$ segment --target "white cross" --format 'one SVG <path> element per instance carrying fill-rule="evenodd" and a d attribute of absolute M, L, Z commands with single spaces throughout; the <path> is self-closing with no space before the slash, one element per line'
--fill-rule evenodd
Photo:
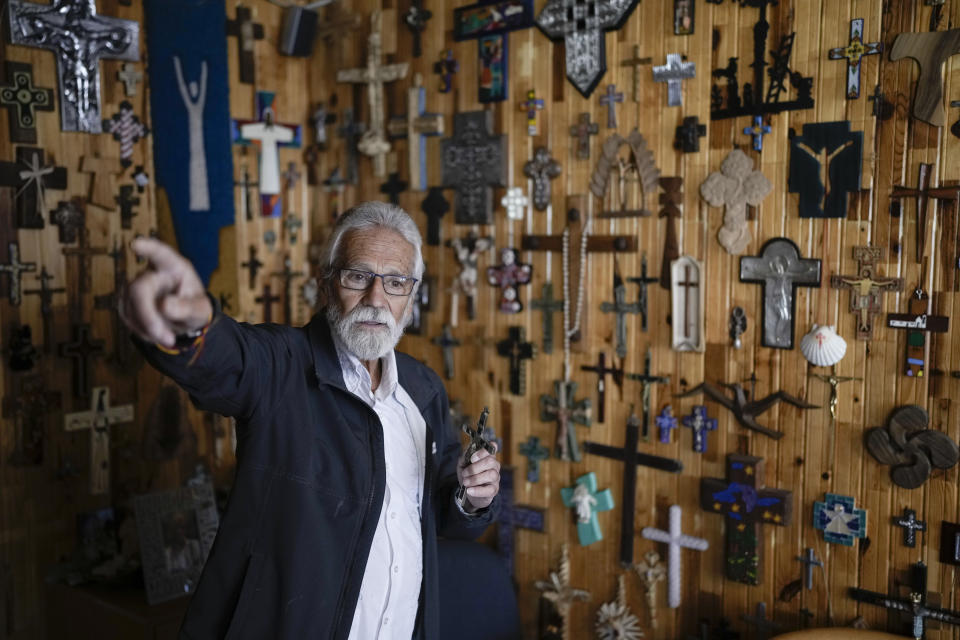
<path fill-rule="evenodd" d="M 91 410 L 67 414 L 64 417 L 66 431 L 73 431 L 89 429 L 91 434 L 90 455 L 90 494 L 95 495 L 107 493 L 109 488 L 110 470 L 110 426 L 114 424 L 132 422 L 134 418 L 134 409 L 132 404 L 110 407 L 110 392 L 108 387 L 94 387 L 91 396 Z"/>
<path fill-rule="evenodd" d="M 142 72 L 138 71 L 132 63 L 123 63 L 121 71 L 117 72 L 118 79 L 124 84 L 124 91 L 126 96 L 133 96 L 137 95 L 137 85 L 142 79 Z"/>
<path fill-rule="evenodd" d="M 265 122 L 256 122 L 243 125 L 240 131 L 242 137 L 260 142 L 260 174 L 259 179 L 260 191 L 261 195 L 275 195 L 281 193 L 281 187 L 279 166 L 278 143 L 293 141 L 295 136 L 294 130 L 273 121 L 272 112 L 269 108 L 264 113 Z"/>
<path fill-rule="evenodd" d="M 501 200 L 501 204 L 507 211 L 508 218 L 516 220 L 522 220 L 530 200 L 525 196 L 521 187 L 512 187 L 507 190 L 506 194 Z"/>
<path fill-rule="evenodd" d="M 646 526 L 641 532 L 642 537 L 651 540 L 664 543 L 669 546 L 668 561 L 668 604 L 670 608 L 678 608 L 681 600 L 682 572 L 681 548 L 704 551 L 710 546 L 707 540 L 683 534 L 681 530 L 681 524 L 682 508 L 677 505 L 672 505 L 669 510 L 669 531 L 665 531 Z"/>

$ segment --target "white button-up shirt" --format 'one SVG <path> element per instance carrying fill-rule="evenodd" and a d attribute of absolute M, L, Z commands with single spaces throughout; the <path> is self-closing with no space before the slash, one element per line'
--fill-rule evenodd
<path fill-rule="evenodd" d="M 420 412 L 408 394 L 398 383 L 396 360 L 393 350 L 381 359 L 381 380 L 376 392 L 371 392 L 370 374 L 360 361 L 335 340 L 338 355 L 346 387 L 375 411 L 383 427 L 386 484 L 382 507 L 370 550 L 349 637 L 350 640 L 411 639 L 418 609 L 423 566 L 420 510 L 424 484 L 426 424 Z"/>

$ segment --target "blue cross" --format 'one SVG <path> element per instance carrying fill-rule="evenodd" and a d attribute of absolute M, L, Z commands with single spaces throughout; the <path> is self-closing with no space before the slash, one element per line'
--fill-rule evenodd
<path fill-rule="evenodd" d="M 707 446 L 707 432 L 716 430 L 718 425 L 718 420 L 708 417 L 706 406 L 701 405 L 694 406 L 690 415 L 683 417 L 682 421 L 685 426 L 691 428 L 693 432 L 693 451 L 697 453 L 705 453 Z"/>
<path fill-rule="evenodd" d="M 753 126 L 745 127 L 742 133 L 753 136 L 753 149 L 757 151 L 762 151 L 763 137 L 764 135 L 771 132 L 771 126 L 763 124 L 762 116 L 756 115 L 753 119 Z"/>
<path fill-rule="evenodd" d="M 678 428 L 678 422 L 672 412 L 672 406 L 668 404 L 663 409 L 659 415 L 654 419 L 659 429 L 659 438 L 661 443 L 670 443 L 672 430 Z"/>
<path fill-rule="evenodd" d="M 611 510 L 614 506 L 613 496 L 608 488 L 598 492 L 595 472 L 590 472 L 576 479 L 574 486 L 561 488 L 561 495 L 564 506 L 575 509 L 577 513 L 577 532 L 581 546 L 587 546 L 603 539 L 596 513 Z M 583 505 L 581 498 L 588 502 Z"/>

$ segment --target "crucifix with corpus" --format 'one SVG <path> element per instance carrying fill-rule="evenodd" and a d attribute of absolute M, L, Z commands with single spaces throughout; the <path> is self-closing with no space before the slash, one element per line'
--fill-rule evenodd
<path fill-rule="evenodd" d="M 635 373 L 629 373 L 625 374 L 628 379 L 638 381 L 641 385 L 642 411 L 643 420 L 642 423 L 642 434 L 644 442 L 649 440 L 650 415 L 650 396 L 651 386 L 655 384 L 669 384 L 670 378 L 667 376 L 654 376 L 651 372 L 651 352 L 648 346 L 645 355 L 644 373 L 641 374 Z M 666 441 L 669 442 L 669 434 Z M 660 441 L 664 441 L 662 437 Z"/>
<path fill-rule="evenodd" d="M 606 378 L 608 374 L 612 374 L 613 380 L 620 391 L 622 400 L 622 388 L 624 373 L 623 367 L 607 367 L 605 354 L 602 350 L 598 355 L 597 365 L 584 365 L 580 367 L 582 371 L 587 371 L 595 373 L 598 377 L 597 382 L 597 421 L 603 424 L 605 416 L 605 400 Z"/>
<path fill-rule="evenodd" d="M 90 430 L 90 494 L 101 495 L 109 492 L 110 470 L 110 429 L 112 425 L 132 422 L 134 418 L 134 408 L 132 404 L 117 406 L 110 406 L 110 391 L 108 387 L 95 387 L 92 391 L 91 408 L 86 411 L 65 414 L 64 419 L 66 431 Z"/>
<path fill-rule="evenodd" d="M 578 386 L 576 382 L 554 380 L 554 395 L 542 394 L 539 399 L 540 421 L 556 421 L 557 425 L 556 450 L 556 458 L 563 460 L 579 462 L 581 458 L 574 428 L 575 424 L 589 427 L 592 423 L 591 410 L 591 404 L 589 399 L 574 400 Z"/>
<path fill-rule="evenodd" d="M 876 275 L 876 265 L 885 258 L 885 249 L 881 247 L 857 246 L 853 248 L 853 257 L 858 263 L 858 272 L 855 276 L 831 275 L 831 287 L 835 289 L 847 289 L 851 290 L 850 297 L 849 310 L 857 316 L 857 340 L 871 340 L 873 336 L 873 318 L 882 311 L 882 294 L 888 292 L 898 292 L 904 290 L 903 278 L 887 278 Z"/>

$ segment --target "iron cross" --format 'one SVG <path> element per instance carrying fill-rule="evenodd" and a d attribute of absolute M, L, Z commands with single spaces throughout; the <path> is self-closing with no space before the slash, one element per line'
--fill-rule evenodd
<path fill-rule="evenodd" d="M 684 62 L 680 54 L 671 53 L 666 55 L 666 65 L 653 67 L 654 82 L 666 82 L 668 87 L 668 106 L 682 106 L 682 80 L 695 77 L 695 62 Z"/>
<path fill-rule="evenodd" d="M 456 190 L 455 219 L 456 224 L 488 224 L 492 222 L 492 187 L 506 187 L 507 175 L 507 136 L 493 134 L 493 111 L 473 111 L 454 114 L 454 136 L 442 140 L 442 181 L 445 186 Z"/>
<path fill-rule="evenodd" d="M 579 368 L 583 371 L 593 372 L 598 376 L 597 385 L 597 409 L 597 421 L 603 424 L 605 417 L 605 383 L 607 374 L 612 374 L 614 383 L 616 384 L 622 395 L 622 386 L 624 374 L 623 368 L 607 367 L 605 360 L 605 354 L 602 350 L 598 355 L 597 365 L 583 365 Z"/>
<path fill-rule="evenodd" d="M 628 282 L 639 286 L 637 304 L 639 308 L 639 313 L 641 317 L 641 330 L 646 333 L 648 329 L 648 286 L 659 281 L 658 277 L 647 276 L 647 264 L 646 253 L 643 253 L 641 260 L 641 273 L 640 277 L 629 277 L 625 279 Z"/>
<path fill-rule="evenodd" d="M 648 346 L 645 354 L 644 367 L 644 373 L 640 374 L 634 373 L 629 373 L 625 374 L 628 379 L 638 381 L 641 385 L 642 409 L 643 420 L 642 425 L 642 435 L 644 442 L 649 441 L 650 412 L 650 387 L 655 384 L 668 384 L 671 379 L 667 376 L 653 376 L 651 373 L 651 352 Z"/>
<path fill-rule="evenodd" d="M 421 203 L 421 208 L 427 216 L 427 244 L 431 246 L 438 246 L 441 241 L 441 220 L 446 213 L 451 209 L 449 203 L 444 196 L 442 187 L 430 187 L 426 197 Z"/>
<path fill-rule="evenodd" d="M 536 357 L 536 347 L 533 343 L 525 341 L 525 328 L 517 326 L 513 326 L 508 328 L 508 338 L 497 343 L 496 347 L 499 355 L 509 358 L 509 389 L 515 395 L 524 395 L 526 391 L 526 369 L 524 361 Z"/>
<path fill-rule="evenodd" d="M 260 268 L 265 264 L 258 260 L 257 255 L 257 246 L 252 244 L 249 247 L 249 257 L 247 261 L 241 263 L 241 267 L 248 269 L 249 281 L 249 288 L 252 289 L 256 287 L 256 278 Z"/>
<path fill-rule="evenodd" d="M 614 302 L 602 302 L 600 308 L 603 313 L 616 313 L 616 353 L 621 358 L 625 358 L 627 354 L 627 339 L 626 314 L 636 314 L 641 313 L 640 302 L 627 303 L 625 286 L 619 271 L 618 264 L 615 262 L 614 281 Z"/>
<path fill-rule="evenodd" d="M 432 17 L 432 12 L 422 7 L 422 0 L 411 0 L 411 4 L 407 12 L 403 15 L 404 23 L 412 34 L 413 42 L 413 57 L 420 57 L 422 53 L 421 44 L 421 35 L 426 29 L 427 23 Z"/>
<path fill-rule="evenodd" d="M 269 283 L 264 285 L 262 295 L 255 298 L 254 301 L 263 306 L 263 322 L 268 323 L 272 322 L 272 308 L 273 304 L 282 298 L 278 295 L 272 295 Z"/>

